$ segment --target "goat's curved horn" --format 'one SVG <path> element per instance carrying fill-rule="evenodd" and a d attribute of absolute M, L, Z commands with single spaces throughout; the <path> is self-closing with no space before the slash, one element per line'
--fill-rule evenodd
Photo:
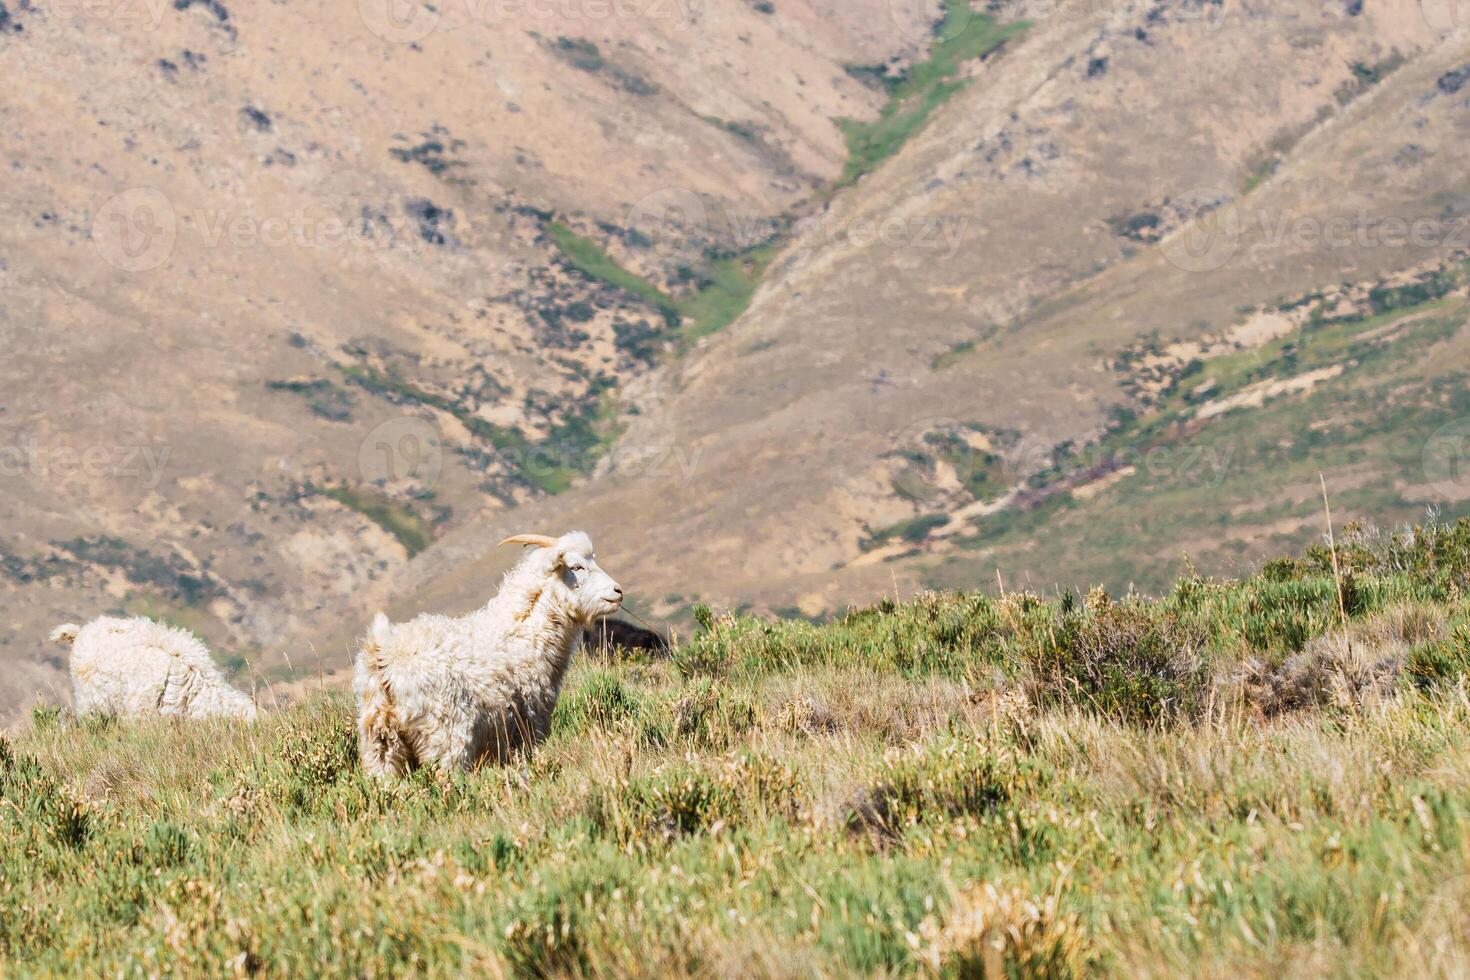
<path fill-rule="evenodd" d="M 520 534 L 505 538 L 497 547 L 509 544 L 516 544 L 540 547 L 553 547 L 558 540 L 550 536 L 535 534 Z"/>

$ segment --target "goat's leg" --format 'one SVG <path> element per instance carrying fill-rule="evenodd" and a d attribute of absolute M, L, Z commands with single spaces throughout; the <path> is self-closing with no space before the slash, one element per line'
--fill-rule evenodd
<path fill-rule="evenodd" d="M 434 757 L 439 769 L 447 775 L 459 771 L 468 772 L 474 768 L 478 760 L 478 741 L 474 736 L 474 725 L 465 719 L 461 719 L 443 729 L 435 740 Z"/>
<path fill-rule="evenodd" d="M 363 706 L 359 716 L 359 752 L 364 771 L 371 777 L 383 779 L 403 776 L 418 765 L 418 761 L 413 746 L 402 729 L 396 712 L 391 705 L 378 698 L 369 698 Z"/>

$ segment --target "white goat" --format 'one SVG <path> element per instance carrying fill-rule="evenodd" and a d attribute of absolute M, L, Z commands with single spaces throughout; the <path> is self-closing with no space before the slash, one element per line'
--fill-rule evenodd
<path fill-rule="evenodd" d="M 78 715 L 96 713 L 124 717 L 157 715 L 197 719 L 221 716 L 253 721 L 258 711 L 251 697 L 231 687 L 211 658 L 206 645 L 188 631 L 140 617 L 130 618 L 100 617 L 84 626 L 66 624 L 54 628 L 49 639 L 71 646 L 70 668 L 74 691 L 75 710 Z"/>
<path fill-rule="evenodd" d="M 488 761 L 501 762 L 544 739 L 572 656 L 586 626 L 620 608 L 623 593 L 619 585 L 597 566 L 589 536 L 577 531 L 558 538 L 519 534 L 500 543 L 536 546 L 504 577 L 499 592 L 481 609 L 461 618 L 427 614 L 395 626 L 379 611 L 356 660 L 355 687 L 359 710 L 359 748 L 365 772 L 378 777 L 399 776 L 421 765 L 468 770 Z"/>

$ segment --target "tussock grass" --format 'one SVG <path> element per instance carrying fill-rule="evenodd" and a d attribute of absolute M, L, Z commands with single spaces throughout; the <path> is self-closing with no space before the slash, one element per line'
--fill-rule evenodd
<path fill-rule="evenodd" d="M 514 765 L 446 779 L 424 774 L 387 788 L 367 782 L 356 764 L 351 703 L 325 692 L 254 725 L 119 723 L 44 712 L 0 742 L 0 972 L 17 975 L 66 973 L 467 974 L 554 976 L 749 975 L 983 976 L 1361 974 L 1462 975 L 1470 965 L 1470 692 L 1464 665 L 1470 646 L 1470 523 L 1390 535 L 1350 534 L 1338 550 L 1349 598 L 1344 630 L 1326 553 L 1316 548 L 1240 582 L 1185 578 L 1164 598 L 933 594 L 853 612 L 829 624 L 718 617 L 670 657 L 577 663 L 542 750 Z"/>

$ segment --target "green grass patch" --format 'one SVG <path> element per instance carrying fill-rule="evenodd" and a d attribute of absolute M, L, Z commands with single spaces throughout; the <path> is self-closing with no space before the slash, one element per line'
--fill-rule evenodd
<path fill-rule="evenodd" d="M 947 0 L 944 19 L 935 27 L 935 40 L 928 57 L 897 77 L 851 65 L 849 74 L 884 85 L 891 98 L 875 122 L 839 121 L 848 142 L 849 156 L 841 178 L 818 196 L 825 199 L 892 156 L 905 141 L 925 123 L 934 110 L 967 84 L 957 78 L 966 62 L 988 55 L 1011 37 L 1027 28 L 1024 22 L 1002 25 L 993 18 L 973 11 L 966 0 Z M 735 321 L 747 308 L 769 264 L 785 240 L 780 238 L 733 254 L 711 257 L 707 267 L 696 274 L 694 288 L 685 296 L 675 296 L 620 265 L 597 242 L 577 234 L 561 222 L 550 222 L 545 230 L 571 265 L 590 278 L 620 289 L 657 310 L 670 328 L 678 328 L 684 345 L 714 333 Z M 759 135 L 745 125 L 713 119 L 707 120 L 749 141 Z"/>
<path fill-rule="evenodd" d="M 1250 168 L 1243 186 L 1243 194 L 1247 195 L 1266 182 L 1276 172 L 1282 158 L 1273 154 L 1261 158 Z"/>
<path fill-rule="evenodd" d="M 1025 22 L 1001 24 L 992 17 L 972 11 L 968 0 L 946 0 L 944 19 L 936 26 L 935 40 L 927 59 L 914 65 L 899 79 L 884 76 L 883 83 L 891 96 L 876 121 L 864 122 L 846 119 L 839 121 L 848 145 L 848 157 L 843 173 L 828 193 L 851 184 L 897 152 L 940 106 L 969 83 L 957 77 L 966 62 L 988 55 L 1028 26 Z"/>
<path fill-rule="evenodd" d="M 965 360 L 976 348 L 977 344 L 976 340 L 967 340 L 954 345 L 948 350 L 935 356 L 931 362 L 931 369 L 937 371 L 946 369 Z"/>
<path fill-rule="evenodd" d="M 390 534 L 403 545 L 410 558 L 424 550 L 432 540 L 432 528 L 430 523 L 404 505 L 385 496 L 365 489 L 338 485 L 313 488 L 315 492 L 338 502 L 368 519 Z"/>
<path fill-rule="evenodd" d="M 488 443 L 510 463 L 515 474 L 528 485 L 552 496 L 565 491 L 603 455 L 620 431 L 616 423 L 617 408 L 611 379 L 595 380 L 584 400 L 540 441 L 529 440 L 520 430 L 490 423 L 450 399 L 426 391 L 396 377 L 361 365 L 338 366 L 352 382 L 381 396 L 430 406 L 454 416 L 476 437 Z"/>
<path fill-rule="evenodd" d="M 44 704 L 0 743 L 0 969 L 6 976 L 129 975 L 156 967 L 190 976 L 698 976 L 717 975 L 1116 977 L 1279 974 L 1284 966 L 1332 976 L 1435 974 L 1428 959 L 1460 941 L 1467 901 L 1453 886 L 1470 872 L 1469 524 L 1424 526 L 1400 535 L 1345 534 L 1340 553 L 1348 622 L 1341 624 L 1331 555 L 1322 547 L 1284 557 L 1247 579 L 1180 578 L 1162 599 L 966 592 L 885 601 L 825 623 L 701 615 L 701 631 L 666 659 L 574 664 L 546 740 L 529 759 L 472 773 L 377 784 L 357 764 L 354 705 L 346 692 L 321 692 L 248 724 L 78 719 Z"/>
<path fill-rule="evenodd" d="M 871 531 L 863 545 L 865 551 L 893 542 L 900 541 L 911 544 L 918 544 L 925 540 L 931 532 L 947 523 L 949 519 L 946 514 L 936 513 L 920 515 L 889 526 Z"/>
<path fill-rule="evenodd" d="M 677 325 L 683 315 L 678 303 L 669 295 L 645 279 L 623 268 L 592 240 L 578 235 L 559 222 L 548 224 L 546 231 L 554 243 L 572 265 L 589 278 L 606 283 L 629 293 L 657 309 L 670 325 Z"/>
<path fill-rule="evenodd" d="M 738 319 L 748 307 L 768 265 L 779 249 L 777 244 L 772 243 L 714 260 L 707 274 L 702 277 L 695 292 L 678 305 L 686 318 L 682 336 L 687 344 L 714 333 Z"/>
<path fill-rule="evenodd" d="M 1025 574 L 1041 584 L 1101 581 L 1116 589 L 1165 590 L 1183 565 L 1183 553 L 1210 572 L 1234 570 L 1279 549 L 1303 546 L 1324 530 L 1318 474 L 1325 474 L 1338 516 L 1373 515 L 1392 523 L 1422 519 L 1426 507 L 1424 446 L 1439 428 L 1470 413 L 1463 361 L 1451 338 L 1463 328 L 1466 305 L 1449 293 L 1454 274 L 1373 292 L 1367 315 L 1329 319 L 1321 309 L 1297 332 L 1257 348 L 1195 362 L 1145 415 L 1118 414 L 1112 431 L 1090 447 L 1058 447 L 1055 466 L 1032 477 L 1024 504 L 977 520 L 973 534 L 955 540 L 962 552 L 937 559 L 925 572 L 926 583 L 945 588 L 1002 569 L 1008 581 Z M 1288 392 L 1199 422 L 1200 408 L 1263 383 L 1288 379 L 1329 367 L 1344 369 L 1308 391 Z M 1106 476 L 1125 465 L 1134 469 L 1106 491 L 1084 500 L 1064 491 L 1077 481 Z M 1470 513 L 1465 502 L 1440 501 L 1446 519 Z M 1296 488 L 1262 497 L 1261 487 Z"/>
<path fill-rule="evenodd" d="M 747 308 L 767 267 L 780 245 L 773 242 L 734 254 L 718 256 L 711 260 L 707 269 L 695 277 L 695 286 L 687 296 L 677 298 L 620 265 L 592 240 L 578 235 L 561 223 L 551 223 L 546 230 L 571 265 L 590 278 L 616 287 L 656 308 L 671 328 L 677 328 L 683 343 L 692 342 L 719 330 L 736 320 Z"/>

